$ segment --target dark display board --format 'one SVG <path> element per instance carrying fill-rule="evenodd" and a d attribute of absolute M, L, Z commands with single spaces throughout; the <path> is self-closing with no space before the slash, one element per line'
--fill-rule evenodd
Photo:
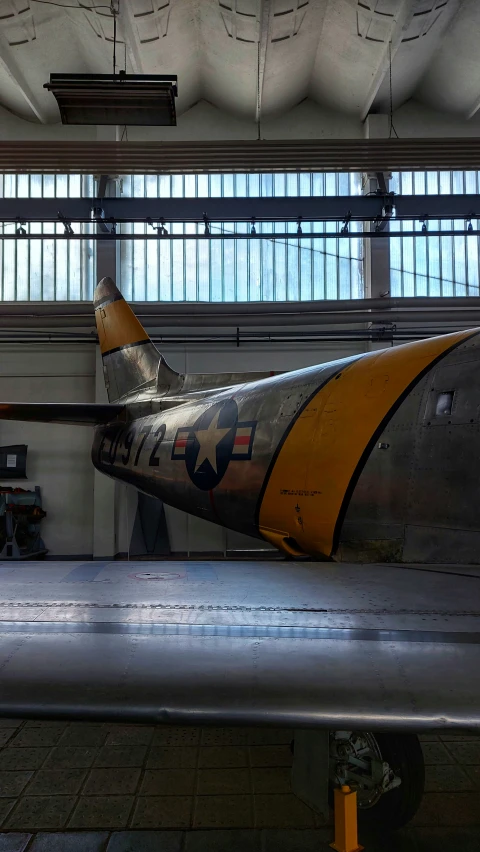
<path fill-rule="evenodd" d="M 26 471 L 27 445 L 14 445 L 8 446 L 0 447 L 0 480 L 11 479 L 27 479 Z"/>

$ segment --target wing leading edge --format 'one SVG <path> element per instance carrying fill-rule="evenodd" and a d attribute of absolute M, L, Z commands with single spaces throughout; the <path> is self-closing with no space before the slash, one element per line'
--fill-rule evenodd
<path fill-rule="evenodd" d="M 32 576 L 29 566 L 19 562 L 14 572 L 2 574 L 3 601 L 17 601 L 18 621 L 0 619 L 0 716 L 156 723 L 325 727 L 334 730 L 423 730 L 449 728 L 480 730 L 480 615 L 476 592 L 480 577 L 478 568 L 425 566 L 413 570 L 396 564 L 359 565 L 297 562 L 249 562 L 215 562 L 214 583 L 191 571 L 187 581 L 179 561 L 162 562 L 162 593 L 159 599 L 132 574 L 118 571 L 109 582 L 110 603 L 101 597 L 102 575 L 86 601 L 82 581 L 71 582 L 65 604 L 62 584 L 73 563 L 48 563 Z M 124 667 L 134 653 L 135 665 Z M 109 570 L 109 561 L 96 564 Z M 104 619 L 108 608 L 112 618 Z"/>
<path fill-rule="evenodd" d="M 480 663 L 478 634 L 436 633 L 432 631 L 338 630 L 250 625 L 234 625 L 169 623 L 69 622 L 0 622 L 0 717 L 9 717 L 186 724 L 249 725 L 276 725 L 282 727 L 323 727 L 331 729 L 387 730 L 480 729 L 480 686 L 477 674 Z M 125 675 L 125 661 L 135 653 L 136 664 Z M 449 689 L 441 693 L 446 681 Z"/>

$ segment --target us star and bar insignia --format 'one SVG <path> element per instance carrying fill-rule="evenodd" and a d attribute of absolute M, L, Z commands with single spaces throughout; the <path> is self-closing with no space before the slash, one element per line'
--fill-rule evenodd
<path fill-rule="evenodd" d="M 183 459 L 185 458 L 187 442 L 191 431 L 189 428 L 179 428 L 177 431 L 172 451 L 172 459 Z"/>
<path fill-rule="evenodd" d="M 177 429 L 171 455 L 172 460 L 184 460 L 188 475 L 195 486 L 202 490 L 211 490 L 219 484 L 226 472 L 231 461 L 247 461 L 251 458 L 256 425 L 255 421 L 239 421 L 237 403 L 231 398 L 214 403 L 203 410 L 191 427 L 181 427 Z"/>
<path fill-rule="evenodd" d="M 248 422 L 241 422 L 237 424 L 232 448 L 231 452 L 232 460 L 250 460 L 251 458 L 256 421 L 250 421 Z M 181 427 L 177 431 L 173 446 L 171 459 L 176 460 L 185 459 L 187 450 L 188 439 L 196 435 L 195 430 L 187 427 Z"/>

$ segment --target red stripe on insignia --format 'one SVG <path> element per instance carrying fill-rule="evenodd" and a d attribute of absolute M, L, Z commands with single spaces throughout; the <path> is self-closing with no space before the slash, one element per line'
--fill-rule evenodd
<path fill-rule="evenodd" d="M 177 439 L 175 446 L 178 448 L 186 447 L 187 443 L 187 439 Z"/>
<path fill-rule="evenodd" d="M 249 445 L 251 439 L 251 435 L 247 436 L 238 436 L 236 437 L 234 442 L 235 446 L 244 445 Z"/>

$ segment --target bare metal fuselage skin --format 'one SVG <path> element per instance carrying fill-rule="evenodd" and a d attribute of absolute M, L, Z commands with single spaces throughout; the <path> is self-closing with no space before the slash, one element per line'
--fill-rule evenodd
<path fill-rule="evenodd" d="M 172 506 L 243 533 L 268 540 L 287 553 L 348 560 L 426 562 L 440 561 L 479 562 L 480 518 L 477 502 L 480 465 L 478 450 L 480 403 L 480 341 L 477 333 L 469 331 L 330 363 L 215 391 L 200 400 L 171 405 L 167 396 L 127 397 L 124 419 L 96 427 L 92 455 L 94 465 L 103 473 L 126 482 Z M 452 392 L 450 413 L 437 413 L 438 395 Z"/>
<path fill-rule="evenodd" d="M 103 473 L 129 483 L 175 507 L 248 535 L 262 538 L 259 532 L 259 498 L 275 453 L 295 414 L 305 399 L 313 394 L 321 382 L 340 368 L 338 362 L 249 383 L 211 394 L 206 400 L 184 404 L 135 419 L 135 407 L 145 408 L 149 403 L 139 402 L 131 404 L 127 410 L 132 419 L 124 423 L 116 423 L 96 428 L 92 454 L 93 464 Z M 230 425 L 231 431 L 216 445 L 215 472 L 210 468 L 213 457 L 204 463 L 205 475 L 201 468 L 195 471 L 199 448 L 195 435 L 202 417 L 210 418 L 219 408 L 227 419 L 218 421 L 217 427 L 222 430 Z M 238 445 L 248 448 L 242 456 L 234 453 L 236 433 L 238 429 L 251 432 L 243 437 L 249 438 L 249 444 Z M 176 437 L 185 430 L 187 434 L 185 447 L 175 448 Z M 165 405 L 165 399 L 150 402 L 151 409 Z M 149 433 L 138 454 L 146 429 Z M 133 443 L 130 453 L 127 446 L 133 436 Z"/>

